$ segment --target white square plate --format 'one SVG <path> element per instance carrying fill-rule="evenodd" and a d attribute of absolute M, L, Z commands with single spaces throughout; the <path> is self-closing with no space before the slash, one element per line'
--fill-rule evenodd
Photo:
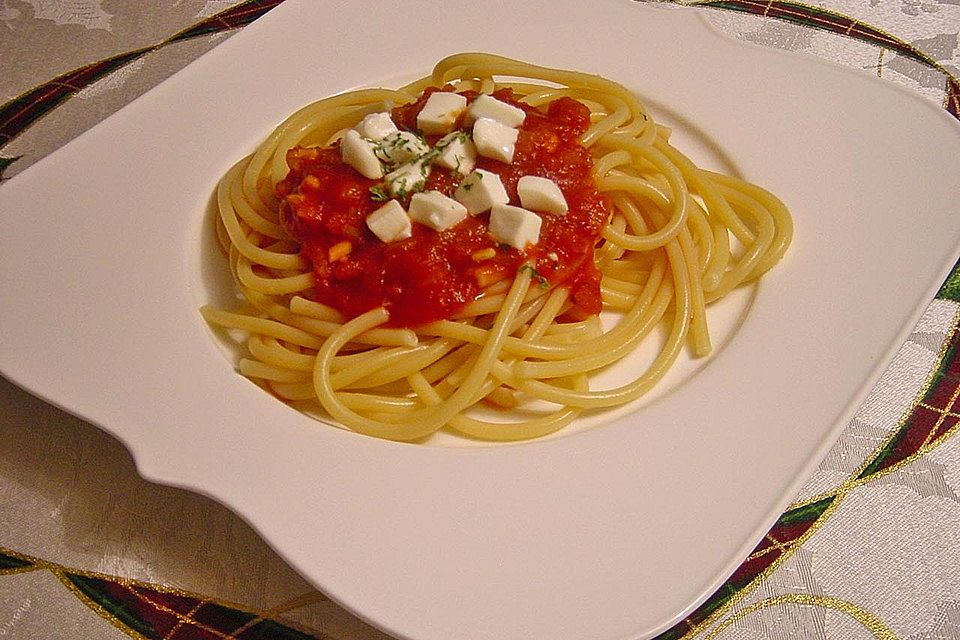
<path fill-rule="evenodd" d="M 854 411 L 954 262 L 960 242 L 956 197 L 960 190 L 960 128 L 941 110 L 883 82 L 807 58 L 731 43 L 705 27 L 694 10 L 640 6 L 625 0 L 506 2 L 341 3 L 289 0 L 176 76 L 0 188 L 0 371 L 12 381 L 114 434 L 130 448 L 144 477 L 211 495 L 244 516 L 288 561 L 335 600 L 397 636 L 419 640 L 483 638 L 642 638 L 668 628 L 716 589 L 767 531 Z M 269 397 L 232 371 L 196 310 L 210 298 L 206 206 L 219 176 L 294 109 L 325 95 L 425 74 L 447 53 L 478 50 L 605 75 L 637 91 L 708 164 L 722 148 L 724 161 L 792 206 L 798 232 L 787 258 L 750 295 L 750 310 L 717 355 L 654 401 L 607 424 L 542 441 L 501 447 L 419 446 L 379 441 L 314 423 Z"/>

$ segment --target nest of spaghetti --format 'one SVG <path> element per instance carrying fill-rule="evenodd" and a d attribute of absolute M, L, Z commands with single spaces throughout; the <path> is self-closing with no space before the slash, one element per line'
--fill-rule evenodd
<path fill-rule="evenodd" d="M 442 429 L 473 439 L 496 441 L 528 440 L 558 431 L 585 413 L 607 410 L 639 399 L 661 380 L 685 348 L 700 357 L 711 353 L 707 306 L 775 267 L 790 245 L 793 224 L 786 206 L 771 193 L 745 180 L 700 168 L 669 143 L 670 130 L 655 123 L 637 96 L 616 82 L 585 73 L 547 68 L 493 55 L 466 53 L 442 59 L 429 75 L 398 89 L 362 89 L 320 100 L 291 115 L 251 154 L 232 167 L 217 185 L 217 235 L 244 304 L 238 309 L 202 308 L 206 320 L 240 342 L 239 372 L 296 409 L 360 433 L 393 440 L 423 441 Z M 526 174 L 550 180 L 565 198 L 565 211 L 535 211 L 539 236 L 532 238 L 516 225 L 497 235 L 493 209 L 454 215 L 452 226 L 414 211 L 432 192 L 460 201 L 478 168 L 498 176 L 509 207 L 522 209 L 517 182 Z M 488 151 L 469 108 L 482 95 L 523 112 L 511 149 Z M 592 389 L 591 381 L 652 339 L 657 353 L 623 385 Z M 463 96 L 467 109 L 448 113 L 447 124 L 417 119 L 437 91 Z M 369 221 L 373 212 L 389 204 L 415 219 L 384 242 Z M 416 148 L 399 162 L 361 123 L 386 122 L 393 121 L 392 140 L 405 136 Z M 454 138 L 475 148 L 455 164 L 437 162 Z M 352 143 L 371 147 L 381 169 L 347 157 Z M 406 166 L 419 160 L 423 179 L 395 182 Z"/>

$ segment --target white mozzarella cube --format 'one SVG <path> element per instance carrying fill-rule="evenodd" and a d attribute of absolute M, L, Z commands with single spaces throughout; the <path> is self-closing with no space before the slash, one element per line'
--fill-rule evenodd
<path fill-rule="evenodd" d="M 461 175 L 469 174 L 475 166 L 477 155 L 476 148 L 473 143 L 464 132 L 452 132 L 438 141 L 434 148 L 437 152 L 435 163 Z"/>
<path fill-rule="evenodd" d="M 442 231 L 455 225 L 467 216 L 467 210 L 463 205 L 438 191 L 428 191 L 414 194 L 409 207 L 409 214 L 411 219 L 432 228 L 437 231 Z"/>
<path fill-rule="evenodd" d="M 495 120 L 487 118 L 480 118 L 473 124 L 473 140 L 479 155 L 506 163 L 511 163 L 515 152 L 515 146 L 518 136 L 518 130 Z"/>
<path fill-rule="evenodd" d="M 521 109 L 485 94 L 480 94 L 471 103 L 467 111 L 468 121 L 474 121 L 483 118 L 493 119 L 509 127 L 517 127 L 525 121 L 525 112 Z"/>
<path fill-rule="evenodd" d="M 425 163 L 421 160 L 416 160 L 402 165 L 385 176 L 386 187 L 391 195 L 397 197 L 403 197 L 414 192 L 422 190 L 425 183 L 430 173 L 430 165 Z"/>
<path fill-rule="evenodd" d="M 454 192 L 454 198 L 466 207 L 469 214 L 475 215 L 485 212 L 497 204 L 505 204 L 509 203 L 509 197 L 499 175 L 495 173 L 481 169 L 476 169 L 467 176 Z"/>
<path fill-rule="evenodd" d="M 565 214 L 568 210 L 568 206 L 564 196 L 558 185 L 552 179 L 528 175 L 520 178 L 518 182 L 517 189 L 521 204 L 525 209 L 555 214 Z"/>
<path fill-rule="evenodd" d="M 489 225 L 489 233 L 497 243 L 503 243 L 520 250 L 524 250 L 529 243 L 534 245 L 538 242 L 542 220 L 537 214 L 520 207 L 510 205 L 498 204 L 491 209 Z"/>
<path fill-rule="evenodd" d="M 417 126 L 419 130 L 428 135 L 446 134 L 454 128 L 457 120 L 466 108 L 467 102 L 464 96 L 451 92 L 437 91 L 430 95 L 417 117 Z"/>
<path fill-rule="evenodd" d="M 391 200 L 367 216 L 366 223 L 369 228 L 384 244 L 411 237 L 412 233 L 412 227 L 410 219 L 400 203 L 396 200 Z"/>
<path fill-rule="evenodd" d="M 341 140 L 341 160 L 355 169 L 363 176 L 370 179 L 377 179 L 383 177 L 383 169 L 372 145 L 355 130 L 351 129 L 346 131 Z"/>
<path fill-rule="evenodd" d="M 407 131 L 398 131 L 388 135 L 380 141 L 377 151 L 377 156 L 389 165 L 395 166 L 407 162 L 428 152 L 430 148 L 425 141 L 414 133 Z"/>
<path fill-rule="evenodd" d="M 363 119 L 355 128 L 360 134 L 363 137 L 373 141 L 380 141 L 389 135 L 398 131 L 396 124 L 392 120 L 390 113 L 386 112 L 379 112 L 366 115 Z"/>

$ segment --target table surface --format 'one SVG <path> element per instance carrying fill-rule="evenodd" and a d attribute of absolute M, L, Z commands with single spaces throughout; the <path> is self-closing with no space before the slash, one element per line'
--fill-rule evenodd
<path fill-rule="evenodd" d="M 329 638 L 340 640 L 388 638 L 329 601 L 279 558 L 251 528 L 221 505 L 201 496 L 141 480 L 125 447 L 101 431 L 30 396 L 0 378 L 0 636 L 15 638 Z M 936 640 L 960 637 L 960 438 L 954 437 L 960 412 L 954 405 L 960 392 L 960 273 L 955 269 L 841 437 L 785 513 L 725 586 L 685 621 L 659 638 L 812 638 Z M 0 177 L 11 178 L 202 54 L 283 0 L 172 0 L 144 3 L 91 0 L 0 0 Z M 906 87 L 958 116 L 960 109 L 960 0 L 832 0 L 814 5 L 773 0 L 677 1 L 700 7 L 711 26 L 742 41 L 811 54 Z"/>

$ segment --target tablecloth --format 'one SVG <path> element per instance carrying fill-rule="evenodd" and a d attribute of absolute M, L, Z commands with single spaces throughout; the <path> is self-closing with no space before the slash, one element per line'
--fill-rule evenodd
<path fill-rule="evenodd" d="M 325 598 L 274 553 L 253 530 L 224 507 L 202 496 L 141 480 L 125 447 L 109 436 L 0 380 L 0 638 L 317 638 L 367 640 L 388 638 Z M 692 615 L 659 638 L 773 639 L 792 638 L 940 640 L 960 637 L 960 438 L 955 437 L 960 411 L 960 271 L 954 270 L 866 401 L 789 508 L 726 584 Z M 148 3 L 99 0 L 0 0 L 0 174 L 5 180 L 50 153 L 283 1 L 169 0 Z M 960 0 L 835 0 L 814 4 L 764 0 L 686 0 L 676 10 L 699 11 L 713 28 L 741 41 L 811 54 L 906 87 L 960 118 Z"/>

